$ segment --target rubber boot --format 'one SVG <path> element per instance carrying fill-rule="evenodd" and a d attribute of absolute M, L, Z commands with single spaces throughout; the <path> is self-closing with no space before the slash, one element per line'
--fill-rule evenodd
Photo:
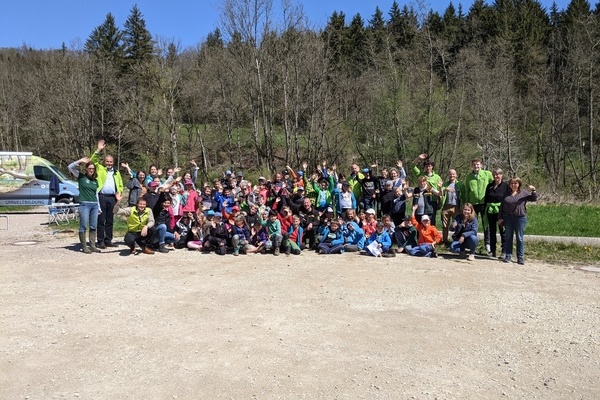
<path fill-rule="evenodd" d="M 92 253 L 90 249 L 88 248 L 86 240 L 86 233 L 84 232 L 79 232 L 79 239 L 82 246 L 82 249 L 83 253 L 87 254 L 91 254 Z"/>
<path fill-rule="evenodd" d="M 91 251 L 96 253 L 100 253 L 100 250 L 97 248 L 96 243 L 97 236 L 96 231 L 90 231 L 89 233 L 90 241 L 90 245 Z"/>

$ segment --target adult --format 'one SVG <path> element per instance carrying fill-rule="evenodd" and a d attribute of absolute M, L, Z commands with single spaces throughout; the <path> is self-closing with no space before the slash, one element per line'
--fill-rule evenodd
<path fill-rule="evenodd" d="M 503 200 L 500 206 L 498 224 L 504 224 L 506 231 L 506 241 L 504 262 L 509 263 L 512 257 L 513 237 L 513 233 L 516 237 L 516 249 L 517 261 L 519 265 L 524 265 L 524 235 L 527 219 L 526 203 L 529 201 L 537 201 L 537 193 L 534 186 L 528 186 L 529 191 L 522 189 L 522 180 L 516 177 L 509 180 L 510 195 L 506 196 Z"/>
<path fill-rule="evenodd" d="M 494 180 L 487 186 L 485 199 L 488 224 L 490 235 L 490 243 L 491 253 L 493 257 L 496 257 L 497 237 L 497 228 L 501 238 L 501 253 L 500 258 L 504 260 L 505 254 L 505 230 L 504 226 L 498 224 L 499 210 L 504 197 L 510 194 L 510 189 L 507 182 L 503 180 L 503 172 L 501 168 L 497 168 L 492 171 L 492 173 Z"/>
<path fill-rule="evenodd" d="M 431 192 L 432 192 L 436 195 L 431 197 L 430 199 L 432 210 L 431 214 L 429 214 L 431 218 L 431 225 L 436 225 L 436 220 L 438 205 L 439 200 L 437 191 L 443 181 L 441 177 L 434 171 L 435 163 L 427 158 L 429 156 L 426 154 L 422 154 L 417 157 L 416 161 L 423 160 L 423 175 L 426 179 Z M 413 170 L 416 175 L 420 175 L 421 171 L 415 163 Z"/>
<path fill-rule="evenodd" d="M 96 246 L 96 233 L 98 218 L 98 188 L 99 186 L 97 178 L 96 168 L 89 158 L 85 157 L 70 164 L 68 168 L 78 181 L 80 195 L 79 196 L 79 215 L 80 219 L 79 238 L 82 247 L 82 251 L 87 254 L 94 252 L 100 252 Z M 85 169 L 83 174 L 76 167 L 81 163 L 85 163 Z M 86 235 L 89 228 L 90 247 L 87 248 Z"/>
<path fill-rule="evenodd" d="M 442 185 L 442 210 L 441 214 L 442 224 L 442 233 L 444 244 L 448 241 L 449 228 L 454 218 L 458 213 L 461 208 L 461 196 L 463 195 L 464 189 L 463 185 L 457 178 L 457 172 L 453 169 L 449 169 L 448 174 L 448 180 Z"/>
<path fill-rule="evenodd" d="M 145 184 L 146 174 L 145 172 L 141 170 L 137 172 L 137 173 L 134 179 L 133 175 L 133 171 L 131 171 L 127 163 L 121 163 L 121 166 L 127 169 L 130 173 L 130 179 L 127 183 L 127 188 L 129 189 L 128 204 L 131 208 L 137 204 L 137 199 L 145 195 L 147 189 Z"/>
<path fill-rule="evenodd" d="M 136 243 L 142 248 L 145 254 L 154 254 L 154 250 L 150 247 L 154 240 L 156 233 L 154 226 L 155 222 L 153 213 L 151 209 L 147 207 L 146 199 L 139 197 L 136 207 L 129 207 L 118 210 L 118 214 L 126 216 L 127 230 L 124 240 L 126 245 L 129 247 L 131 256 L 137 254 Z"/>
<path fill-rule="evenodd" d="M 475 253 L 478 243 L 478 238 L 477 234 L 478 230 L 478 221 L 476 217 L 473 205 L 469 203 L 463 205 L 461 214 L 456 215 L 452 224 L 453 236 L 453 241 L 450 246 L 450 251 L 454 253 L 464 253 L 468 248 L 469 254 L 467 259 L 472 262 L 475 258 Z"/>
<path fill-rule="evenodd" d="M 98 177 L 99 192 L 98 195 L 100 210 L 98 221 L 97 237 L 98 241 L 98 248 L 104 249 L 108 247 L 118 247 L 112 242 L 113 238 L 113 231 L 114 217 L 113 210 L 115 206 L 121 199 L 123 188 L 123 181 L 120 172 L 114 168 L 114 159 L 112 155 L 106 154 L 102 163 L 100 163 L 100 153 L 105 149 L 106 145 L 105 140 L 99 140 L 96 151 L 92 155 L 90 159 L 94 163 Z"/>
<path fill-rule="evenodd" d="M 483 225 L 485 249 L 488 255 L 492 255 L 490 243 L 490 233 L 485 213 L 486 209 L 485 199 L 486 189 L 488 185 L 494 180 L 491 172 L 482 168 L 482 160 L 479 158 L 475 158 L 471 161 L 472 171 L 465 179 L 464 186 L 465 193 L 464 198 L 465 203 L 469 203 L 473 204 L 477 217 L 481 219 L 481 224 Z"/>

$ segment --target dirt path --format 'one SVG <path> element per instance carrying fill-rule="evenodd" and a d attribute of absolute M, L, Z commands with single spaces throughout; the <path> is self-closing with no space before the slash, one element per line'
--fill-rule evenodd
<path fill-rule="evenodd" d="M 322 257 L 309 252 L 299 256 L 214 256 L 181 250 L 170 254 L 124 256 L 124 246 L 104 254 L 84 255 L 77 251 L 75 234 L 49 234 L 44 214 L 10 215 L 10 230 L 0 230 L 1 282 L 0 346 L 1 352 L 0 399 L 80 398 L 85 399 L 235 399 L 258 398 L 494 399 L 498 398 L 595 399 L 600 396 L 600 274 L 582 272 L 571 267 L 529 263 L 524 267 L 481 258 L 472 263 L 454 258 L 429 260 L 401 256 L 390 259 L 377 259 L 351 254 Z M 13 245 L 18 241 L 36 241 L 36 245 Z"/>

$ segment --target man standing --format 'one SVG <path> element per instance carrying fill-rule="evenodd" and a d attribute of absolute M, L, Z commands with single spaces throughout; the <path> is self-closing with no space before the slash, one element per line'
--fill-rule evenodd
<path fill-rule="evenodd" d="M 123 181 L 120 172 L 114 168 L 114 160 L 112 155 L 105 155 L 103 164 L 100 163 L 100 152 L 106 147 L 104 139 L 98 142 L 97 149 L 90 158 L 95 165 L 98 176 L 99 193 L 98 193 L 100 209 L 100 213 L 98 217 L 97 236 L 98 234 L 98 248 L 104 249 L 107 247 L 118 247 L 112 242 L 113 236 L 113 227 L 114 219 L 113 210 L 118 201 L 120 201 L 123 190 Z"/>
<path fill-rule="evenodd" d="M 471 203 L 474 207 L 477 216 L 480 220 L 484 231 L 484 240 L 487 254 L 491 255 L 489 227 L 485 211 L 486 206 L 485 201 L 486 189 L 489 184 L 494 181 L 492 174 L 490 171 L 482 169 L 482 159 L 476 158 L 471 161 L 472 171 L 465 179 L 464 188 L 465 193 L 464 198 L 465 203 Z"/>

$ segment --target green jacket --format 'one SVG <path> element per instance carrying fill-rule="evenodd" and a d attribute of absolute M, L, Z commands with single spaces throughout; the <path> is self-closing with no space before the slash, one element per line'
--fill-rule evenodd
<path fill-rule="evenodd" d="M 486 189 L 488 184 L 493 181 L 493 177 L 491 172 L 486 170 L 481 169 L 476 177 L 472 172 L 467 176 L 464 184 L 465 188 L 465 193 L 463 197 L 466 203 L 470 203 L 474 205 L 485 204 L 485 199 Z"/>
<path fill-rule="evenodd" d="M 457 192 L 457 206 L 456 204 L 457 209 L 460 209 L 465 202 L 464 200 L 464 196 L 465 192 L 464 185 L 461 181 L 457 180 L 455 184 L 455 189 Z M 447 194 L 446 189 L 449 186 L 450 182 L 446 181 L 443 186 L 443 194 L 441 202 L 442 207 L 445 206 L 446 198 Z"/>
<path fill-rule="evenodd" d="M 137 207 L 130 207 L 129 214 L 127 218 L 127 232 L 136 233 L 141 232 L 146 225 L 150 227 L 154 226 L 154 219 L 153 214 L 151 209 L 147 207 L 142 214 L 139 214 Z"/>
<path fill-rule="evenodd" d="M 98 153 L 94 152 L 90 158 L 91 162 L 95 164 L 96 168 L 98 185 L 98 191 L 101 191 L 106 181 L 108 174 L 107 168 L 100 162 L 100 157 Z M 115 183 L 116 193 L 122 194 L 124 186 L 122 178 L 120 173 L 116 167 L 113 175 Z"/>
<path fill-rule="evenodd" d="M 438 186 L 438 182 L 442 181 L 442 178 L 436 173 L 432 171 L 432 175 L 428 176 L 429 175 L 423 175 L 426 176 L 427 180 L 431 187 L 437 190 Z M 416 166 L 417 165 L 413 166 L 413 171 L 417 177 L 421 175 L 421 170 Z"/>

